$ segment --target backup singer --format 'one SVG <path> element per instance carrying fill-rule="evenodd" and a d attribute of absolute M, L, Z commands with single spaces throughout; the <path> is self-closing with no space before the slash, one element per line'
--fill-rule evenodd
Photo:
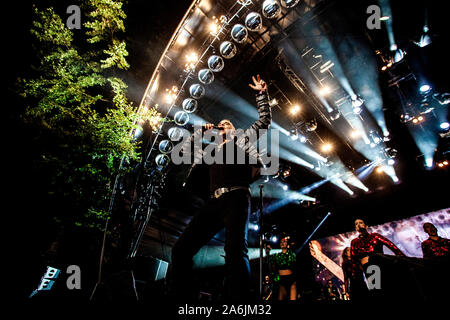
<path fill-rule="evenodd" d="M 369 262 L 369 258 L 371 254 L 377 253 L 382 254 L 384 245 L 394 252 L 395 255 L 405 256 L 390 240 L 377 233 L 368 233 L 366 225 L 362 219 L 355 219 L 355 229 L 359 234 L 359 236 L 351 241 L 351 252 L 352 258 L 360 262 L 364 266 Z"/>
<path fill-rule="evenodd" d="M 429 258 L 450 256 L 450 240 L 442 237 L 438 236 L 437 228 L 431 223 L 428 222 L 423 224 L 423 228 L 425 232 L 429 235 L 429 238 L 421 243 L 423 254 L 423 258 Z"/>
<path fill-rule="evenodd" d="M 279 280 L 279 289 L 278 300 L 285 300 L 287 297 L 291 300 L 297 300 L 297 292 L 295 271 L 296 267 L 296 256 L 295 252 L 290 249 L 288 243 L 289 236 L 280 240 L 280 247 L 282 251 L 272 256 L 272 260 L 273 268 L 276 273 Z"/>
<path fill-rule="evenodd" d="M 210 188 L 211 198 L 206 204 L 192 219 L 172 249 L 172 271 L 174 290 L 177 299 L 188 299 L 195 300 L 194 285 L 191 281 L 192 258 L 215 234 L 225 227 L 225 263 L 227 272 L 226 287 L 226 295 L 229 300 L 240 300 L 248 298 L 250 282 L 250 270 L 247 252 L 247 230 L 250 205 L 250 196 L 249 187 L 253 179 L 254 167 L 247 161 L 243 164 L 228 164 L 224 160 L 223 164 L 215 163 L 209 165 Z M 242 154 L 238 149 L 245 151 L 246 160 L 257 153 L 254 146 L 245 145 L 246 137 L 258 137 L 259 130 L 269 128 L 271 121 L 271 112 L 268 100 L 267 85 L 258 75 L 249 86 L 257 92 L 256 99 L 259 118 L 243 135 L 236 134 L 235 128 L 231 121 L 223 120 L 219 122 L 220 133 L 225 137 L 223 143 L 215 150 L 223 160 L 228 152 L 234 152 L 233 155 Z M 207 124 L 204 129 L 212 129 L 215 125 Z"/>

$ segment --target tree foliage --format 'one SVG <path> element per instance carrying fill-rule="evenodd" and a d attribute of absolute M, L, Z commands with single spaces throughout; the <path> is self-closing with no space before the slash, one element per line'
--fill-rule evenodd
<path fill-rule="evenodd" d="M 23 115 L 24 121 L 32 128 L 34 133 L 31 142 L 39 152 L 33 158 L 36 171 L 41 172 L 42 185 L 48 190 L 48 201 L 54 200 L 57 220 L 66 223 L 92 227 L 99 227 L 106 216 L 114 177 L 118 172 L 120 159 L 128 161 L 137 160 L 136 145 L 130 133 L 140 116 L 126 96 L 127 85 L 120 76 L 120 71 L 128 69 L 126 43 L 120 37 L 125 31 L 124 24 L 125 14 L 122 8 L 122 1 L 114 0 L 83 0 L 81 7 L 85 21 L 81 30 L 70 30 L 53 8 L 34 8 L 34 19 L 31 30 L 34 40 L 34 49 L 37 61 L 29 75 L 19 80 L 19 90 L 27 106 Z M 155 111 L 151 109 L 150 116 L 155 115 Z"/>

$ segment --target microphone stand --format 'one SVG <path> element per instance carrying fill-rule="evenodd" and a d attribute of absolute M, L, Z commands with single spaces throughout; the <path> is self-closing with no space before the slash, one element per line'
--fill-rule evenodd
<path fill-rule="evenodd" d="M 263 297 L 263 243 L 264 239 L 263 224 L 263 185 L 261 184 L 259 185 L 260 189 L 260 200 L 259 221 L 259 231 L 260 229 L 259 238 L 260 250 L 259 271 L 259 288 L 261 300 Z"/>

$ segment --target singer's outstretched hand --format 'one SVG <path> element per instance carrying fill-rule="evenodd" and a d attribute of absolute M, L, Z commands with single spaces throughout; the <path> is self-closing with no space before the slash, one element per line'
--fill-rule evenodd
<path fill-rule="evenodd" d="M 203 129 L 204 130 L 206 131 L 214 128 L 214 124 L 208 123 L 202 125 Z"/>
<path fill-rule="evenodd" d="M 257 91 L 261 92 L 259 93 L 267 92 L 267 85 L 264 80 L 261 79 L 259 73 L 256 78 L 253 76 L 252 75 L 253 84 L 249 84 L 249 85 L 253 90 Z"/>

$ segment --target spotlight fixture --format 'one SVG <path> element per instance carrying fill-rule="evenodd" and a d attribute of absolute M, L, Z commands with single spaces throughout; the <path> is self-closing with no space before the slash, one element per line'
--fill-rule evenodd
<path fill-rule="evenodd" d="M 271 240 L 271 242 L 275 243 L 279 240 L 278 239 L 275 235 L 270 238 Z"/>
<path fill-rule="evenodd" d="M 330 118 L 333 122 L 334 121 L 340 118 L 340 114 L 339 110 L 335 110 L 337 109 L 333 110 L 328 114 L 330 114 Z"/>
<path fill-rule="evenodd" d="M 301 143 L 305 143 L 307 140 L 308 139 L 304 136 L 300 136 L 300 139 L 299 139 Z"/>
<path fill-rule="evenodd" d="M 165 167 L 169 164 L 170 160 L 170 158 L 165 154 L 158 154 L 155 159 L 155 161 L 157 165 L 160 169 Z"/>
<path fill-rule="evenodd" d="M 379 174 L 383 173 L 384 171 L 383 167 L 380 166 L 376 168 L 376 172 Z"/>
<path fill-rule="evenodd" d="M 290 130 L 289 135 L 291 139 L 292 140 L 294 141 L 298 139 L 298 133 L 296 128 L 294 128 Z"/>
<path fill-rule="evenodd" d="M 393 59 L 395 63 L 397 63 L 401 61 L 404 57 L 406 53 L 401 49 L 396 49 L 394 55 Z"/>
<path fill-rule="evenodd" d="M 288 186 L 287 185 L 283 185 L 283 187 L 282 187 L 284 191 L 287 191 L 288 190 Z"/>
<path fill-rule="evenodd" d="M 248 32 L 246 28 L 246 27 L 241 24 L 237 24 L 235 25 L 234 25 L 231 31 L 231 35 L 232 39 L 238 43 L 242 43 L 246 41 L 248 36 Z"/>
<path fill-rule="evenodd" d="M 187 113 L 191 113 L 195 112 L 198 106 L 198 101 L 192 98 L 187 98 L 183 100 L 182 105 L 183 110 L 187 112 Z"/>
<path fill-rule="evenodd" d="M 166 101 L 168 104 L 172 104 L 176 99 L 177 98 L 178 90 L 177 86 L 171 86 L 173 87 L 169 90 L 170 89 L 166 89 Z"/>
<path fill-rule="evenodd" d="M 199 59 L 197 53 L 194 52 L 190 52 L 190 53 L 186 55 L 186 58 L 185 71 L 188 72 L 194 71 Z"/>
<path fill-rule="evenodd" d="M 245 25 L 249 30 L 254 32 L 260 30 L 262 27 L 262 18 L 260 14 L 256 12 L 251 12 L 246 16 L 245 21 Z"/>
<path fill-rule="evenodd" d="M 310 120 L 306 122 L 305 122 L 304 126 L 305 126 L 306 131 L 311 132 L 315 131 L 317 128 L 317 121 L 315 119 L 311 119 L 313 120 Z"/>
<path fill-rule="evenodd" d="M 205 89 L 202 85 L 198 84 L 194 84 L 190 86 L 189 90 L 191 97 L 195 99 L 199 99 L 203 97 L 205 93 Z"/>
<path fill-rule="evenodd" d="M 206 85 L 211 84 L 214 80 L 214 74 L 212 70 L 204 68 L 206 69 L 201 69 L 198 73 L 198 80 L 202 83 Z"/>
<path fill-rule="evenodd" d="M 225 41 L 223 42 L 222 42 L 219 48 L 220 54 L 226 59 L 230 59 L 234 57 L 237 51 L 236 45 L 233 43 L 229 41 Z"/>
<path fill-rule="evenodd" d="M 180 126 L 183 126 L 187 124 L 189 120 L 189 114 L 184 111 L 177 111 L 179 112 L 175 113 L 174 118 L 175 123 Z"/>
<path fill-rule="evenodd" d="M 421 115 L 420 116 L 413 118 L 412 121 L 413 124 L 418 124 L 424 121 L 425 119 L 425 117 Z"/>
<path fill-rule="evenodd" d="M 332 144 L 328 143 L 324 143 L 321 148 L 323 152 L 327 152 L 327 153 L 331 151 L 333 148 Z"/>
<path fill-rule="evenodd" d="M 426 84 L 422 84 L 419 89 L 420 93 L 424 95 L 429 93 L 431 90 L 432 89 L 430 85 Z"/>
<path fill-rule="evenodd" d="M 159 144 L 159 151 L 162 153 L 166 154 L 171 152 L 173 148 L 173 145 L 171 141 L 167 140 L 162 140 Z"/>
<path fill-rule="evenodd" d="M 387 163 L 389 164 L 387 165 L 391 165 L 391 166 L 395 164 L 395 160 L 393 159 L 388 159 Z"/>
<path fill-rule="evenodd" d="M 277 106 L 278 104 L 278 103 L 277 99 L 274 98 L 269 101 L 269 106 L 272 107 Z"/>
<path fill-rule="evenodd" d="M 175 141 L 175 142 L 179 141 L 182 137 L 183 136 L 183 132 L 181 128 L 177 127 L 173 127 L 168 130 L 168 136 L 171 141 Z"/>
<path fill-rule="evenodd" d="M 281 5 L 286 8 L 288 8 L 288 9 L 293 7 L 297 5 L 299 1 L 300 0 L 281 0 Z"/>
<path fill-rule="evenodd" d="M 352 106 L 355 107 L 360 107 L 363 103 L 363 99 L 357 96 L 356 96 L 352 98 Z"/>
<path fill-rule="evenodd" d="M 290 112 L 292 115 L 296 115 L 300 110 L 300 106 L 299 105 L 295 105 L 290 108 Z"/>
<path fill-rule="evenodd" d="M 450 124 L 447 122 L 443 122 L 440 124 L 440 128 L 444 130 L 448 129 L 450 126 Z"/>
<path fill-rule="evenodd" d="M 322 87 L 319 91 L 319 94 L 324 97 L 331 93 L 331 91 L 330 87 L 326 86 Z"/>
<path fill-rule="evenodd" d="M 214 72 L 218 72 L 222 71 L 224 67 L 224 63 L 223 59 L 219 56 L 215 55 L 213 55 L 209 57 L 207 62 L 209 69 L 210 69 Z"/>
<path fill-rule="evenodd" d="M 269 19 L 272 19 L 278 17 L 281 12 L 281 7 L 278 1 L 274 0 L 265 0 L 262 5 L 262 12 L 265 17 Z"/>
<path fill-rule="evenodd" d="M 350 134 L 350 136 L 354 139 L 359 138 L 361 136 L 361 132 L 358 130 L 352 130 Z"/>
<path fill-rule="evenodd" d="M 284 170 L 282 174 L 284 178 L 285 178 L 289 177 L 291 173 L 289 168 L 285 170 Z"/>

